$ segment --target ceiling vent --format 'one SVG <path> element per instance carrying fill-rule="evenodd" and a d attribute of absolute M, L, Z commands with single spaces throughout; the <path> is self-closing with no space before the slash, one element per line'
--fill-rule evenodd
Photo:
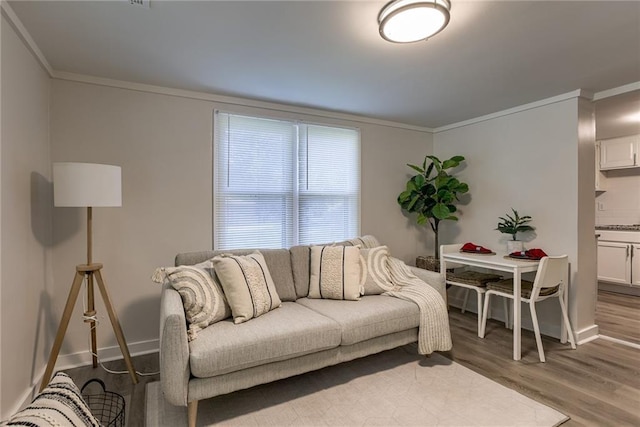
<path fill-rule="evenodd" d="M 132 5 L 141 7 L 146 8 L 148 9 L 150 0 L 129 0 L 130 4 Z"/>

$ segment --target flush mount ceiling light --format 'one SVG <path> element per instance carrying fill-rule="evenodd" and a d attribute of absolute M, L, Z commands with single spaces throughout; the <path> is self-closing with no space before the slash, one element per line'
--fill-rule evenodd
<path fill-rule="evenodd" d="M 425 40 L 441 31 L 449 23 L 451 4 L 449 0 L 393 0 L 383 8 L 378 17 L 380 35 L 387 41 L 399 43 L 408 43 Z"/>

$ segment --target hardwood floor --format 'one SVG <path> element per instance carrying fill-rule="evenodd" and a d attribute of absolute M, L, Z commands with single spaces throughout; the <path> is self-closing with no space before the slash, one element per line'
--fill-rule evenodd
<path fill-rule="evenodd" d="M 607 291 L 599 290 L 595 316 L 596 322 L 599 326 L 600 334 L 635 343 L 640 345 L 640 297 L 621 294 Z"/>
<path fill-rule="evenodd" d="M 572 417 L 563 427 L 590 426 L 640 426 L 640 350 L 613 342 L 599 339 L 579 346 L 574 350 L 554 339 L 542 337 L 547 363 L 539 363 L 534 336 L 531 331 L 523 331 L 522 341 L 523 357 L 521 361 L 512 361 L 512 332 L 504 328 L 504 324 L 490 320 L 487 325 L 486 339 L 478 338 L 476 334 L 477 322 L 475 313 L 462 313 L 453 307 L 450 312 L 450 321 L 454 347 L 452 351 L 444 353 L 445 356 L 501 384 L 560 411 Z M 140 383 L 134 386 L 127 375 L 116 375 L 107 373 L 100 368 L 94 369 L 89 366 L 67 371 L 80 387 L 88 378 L 102 378 L 109 389 L 130 397 L 127 406 L 129 427 L 144 426 L 145 396 L 145 386 L 147 382 L 159 380 L 159 376 L 140 377 Z M 158 370 L 158 353 L 134 357 L 134 365 L 138 371 L 153 372 Z M 110 369 L 126 370 L 121 360 L 105 363 Z"/>
<path fill-rule="evenodd" d="M 571 420 L 562 425 L 567 427 L 582 426 L 640 426 L 640 350 L 631 347 L 600 339 L 581 345 L 575 350 L 557 340 L 543 337 L 543 342 L 547 363 L 539 363 L 534 334 L 523 330 L 522 339 L 523 356 L 521 361 L 512 361 L 512 334 L 501 322 L 489 321 L 487 325 L 487 333 L 484 340 L 476 336 L 477 322 L 475 313 L 462 314 L 455 308 L 449 312 L 454 345 L 453 350 L 445 355 L 455 361 L 487 377 L 537 401 L 548 405 L 570 416 Z"/>

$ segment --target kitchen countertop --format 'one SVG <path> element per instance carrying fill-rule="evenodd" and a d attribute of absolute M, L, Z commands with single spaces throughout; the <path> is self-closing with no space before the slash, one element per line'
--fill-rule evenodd
<path fill-rule="evenodd" d="M 595 228 L 597 230 L 620 231 L 635 231 L 640 232 L 640 224 L 636 224 L 632 225 L 596 225 Z"/>
<path fill-rule="evenodd" d="M 607 241 L 613 242 L 640 243 L 640 231 L 618 230 L 596 230 L 596 235 L 600 242 Z"/>

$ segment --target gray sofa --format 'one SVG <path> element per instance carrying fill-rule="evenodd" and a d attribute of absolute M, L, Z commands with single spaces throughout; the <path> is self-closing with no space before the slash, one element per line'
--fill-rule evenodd
<path fill-rule="evenodd" d="M 285 378 L 362 357 L 418 341 L 419 309 L 414 303 L 383 295 L 363 296 L 360 301 L 343 301 L 306 298 L 309 287 L 309 246 L 297 246 L 290 249 L 275 249 L 261 250 L 282 301 L 282 306 L 250 321 L 235 325 L 231 318 L 214 324 L 200 331 L 197 338 L 188 343 L 185 314 L 180 295 L 169 285 L 165 284 L 162 291 L 160 324 L 160 361 L 161 385 L 165 398 L 173 405 L 188 406 L 188 425 L 192 427 L 196 425 L 197 401 Z M 192 265 L 214 257 L 222 250 L 177 254 L 175 265 Z M 434 288 L 445 298 L 444 280 L 439 274 L 413 267 L 412 271 L 421 279 Z M 223 252 L 243 255 L 253 251 L 248 250 L 230 251 Z"/>

